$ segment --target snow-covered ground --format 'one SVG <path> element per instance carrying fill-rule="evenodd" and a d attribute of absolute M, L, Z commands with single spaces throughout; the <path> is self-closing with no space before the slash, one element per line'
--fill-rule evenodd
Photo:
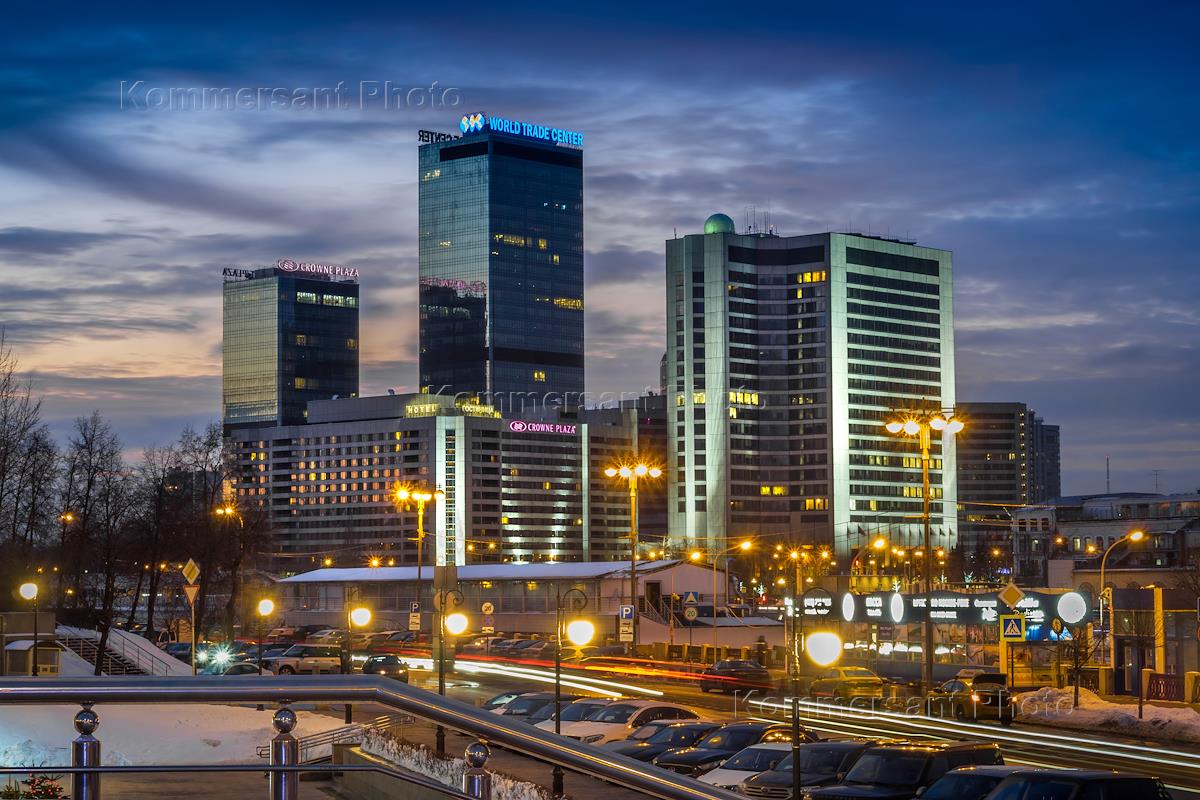
<path fill-rule="evenodd" d="M 1131 737 L 1200 743 L 1200 714 L 1188 706 L 1166 707 L 1144 705 L 1144 719 L 1139 719 L 1136 703 L 1115 703 L 1104 700 L 1089 690 L 1080 688 L 1080 706 L 1072 709 L 1073 688 L 1056 689 L 1048 687 L 1015 696 L 1018 712 L 1017 720 L 1052 725 L 1057 727 L 1097 731 Z"/>
<path fill-rule="evenodd" d="M 256 747 L 268 743 L 275 733 L 271 725 L 272 709 L 258 711 L 253 708 L 199 704 L 147 705 L 96 705 L 95 710 L 101 723 L 95 735 L 101 742 L 103 764 L 116 765 L 262 763 L 256 755 Z M 61 766 L 70 764 L 70 742 L 77 736 L 72 721 L 79 705 L 4 706 L 0 707 L 0 766 Z M 294 734 L 300 737 L 342 726 L 341 719 L 298 710 L 299 721 Z"/>

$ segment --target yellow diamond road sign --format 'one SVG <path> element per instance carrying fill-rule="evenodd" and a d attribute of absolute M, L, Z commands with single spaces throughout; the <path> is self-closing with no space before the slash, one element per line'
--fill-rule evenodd
<path fill-rule="evenodd" d="M 998 599 L 1010 608 L 1015 609 L 1020 601 L 1025 597 L 1025 593 L 1018 587 L 1011 582 L 997 593 Z"/>
<path fill-rule="evenodd" d="M 182 573 L 188 583 L 191 584 L 195 584 L 200 573 L 200 568 L 193 559 L 189 559 L 183 568 Z"/>

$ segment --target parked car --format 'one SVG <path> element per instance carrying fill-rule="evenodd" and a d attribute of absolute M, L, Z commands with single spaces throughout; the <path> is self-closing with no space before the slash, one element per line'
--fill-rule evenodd
<path fill-rule="evenodd" d="M 996 744 L 976 742 L 930 742 L 926 743 L 872 748 L 860 756 L 838 784 L 810 790 L 811 800 L 910 800 L 954 768 L 972 765 L 1001 765 L 1004 761 Z"/>
<path fill-rule="evenodd" d="M 363 663 L 361 670 L 363 674 L 387 676 L 404 683 L 409 683 L 409 668 L 408 664 L 395 655 L 387 654 L 380 654 L 376 655 L 369 655 Z"/>
<path fill-rule="evenodd" d="M 750 746 L 735 754 L 698 778 L 701 782 L 710 784 L 731 791 L 736 790 L 745 780 L 765 771 L 773 770 L 791 750 L 791 742 L 769 742 Z"/>
<path fill-rule="evenodd" d="M 253 675 L 257 675 L 261 672 L 259 666 L 256 662 L 240 661 L 227 665 L 220 674 L 226 676 Z"/>
<path fill-rule="evenodd" d="M 1067 798 L 1118 800 L 1171 800 L 1172 795 L 1158 778 L 1096 770 L 1023 770 L 1004 779 L 986 796 L 986 800 L 1031 800 Z"/>
<path fill-rule="evenodd" d="M 553 705 L 556 695 L 552 692 L 535 692 L 523 694 L 501 707 L 494 710 L 494 713 L 519 720 L 525 720 L 544 706 Z M 578 695 L 563 695 L 562 700 L 575 700 Z"/>
<path fill-rule="evenodd" d="M 879 742 L 859 740 L 845 740 L 841 741 L 803 743 L 800 749 L 800 769 L 802 785 L 808 787 L 821 786 L 836 782 L 868 748 L 876 746 Z M 774 800 L 791 800 L 793 785 L 792 756 L 790 752 L 774 769 L 748 778 L 740 786 L 741 793 L 750 797 L 767 798 Z"/>
<path fill-rule="evenodd" d="M 846 700 L 858 698 L 883 698 L 883 680 L 873 672 L 863 667 L 835 667 L 823 671 L 811 682 L 809 691 L 815 697 L 834 697 Z"/>
<path fill-rule="evenodd" d="M 522 694 L 522 692 L 512 691 L 508 691 L 497 695 L 479 704 L 479 706 L 482 710 L 489 711 L 494 711 L 511 701 Z"/>
<path fill-rule="evenodd" d="M 719 728 L 721 724 L 713 722 L 693 722 L 661 721 L 639 729 L 631 739 L 607 743 L 606 748 L 640 761 L 649 762 L 669 750 L 692 746 Z M 650 735 L 642 737 L 635 737 L 644 729 L 650 729 Z"/>
<path fill-rule="evenodd" d="M 191 663 L 191 642 L 173 642 L 166 645 L 163 649 L 165 653 L 186 663 Z"/>
<path fill-rule="evenodd" d="M 973 766 L 957 768 L 948 772 L 925 790 L 918 794 L 924 800 L 959 800 L 963 798 L 974 800 L 984 797 L 1006 778 L 1020 771 L 1027 771 L 1029 768 L 1007 765 Z"/>
<path fill-rule="evenodd" d="M 926 699 L 928 712 L 932 715 L 952 716 L 961 721 L 986 719 L 999 720 L 1003 726 L 1011 725 L 1015 717 L 1015 710 L 1005 674 L 994 672 L 982 672 L 971 677 L 952 679 L 931 690 Z"/>
<path fill-rule="evenodd" d="M 284 654 L 273 660 L 270 664 L 272 671 L 278 675 L 303 674 L 332 674 L 341 672 L 341 647 L 307 644 L 297 644 L 288 649 Z"/>
<path fill-rule="evenodd" d="M 589 718 L 563 727 L 562 734 L 585 743 L 600 744 L 610 741 L 627 738 L 634 730 L 648 723 L 658 720 L 696 720 L 700 716 L 690 709 L 677 704 L 651 700 L 621 700 L 608 705 Z"/>
<path fill-rule="evenodd" d="M 773 682 L 767 669 L 757 662 L 746 660 L 723 660 L 703 670 L 699 685 L 701 692 L 718 691 L 732 691 L 740 689 L 773 689 Z"/>
<path fill-rule="evenodd" d="M 344 630 L 327 628 L 318 631 L 308 636 L 304 643 L 316 645 L 339 645 L 344 642 L 347 634 Z"/>
<path fill-rule="evenodd" d="M 587 719 L 593 714 L 612 702 L 605 698 L 585 697 L 569 701 L 563 701 L 559 716 L 560 728 L 569 723 Z M 526 720 L 541 730 L 553 731 L 555 726 L 554 711 L 554 706 L 551 702 Z"/>
<path fill-rule="evenodd" d="M 735 722 L 723 726 L 699 741 L 693 746 L 669 750 L 651 761 L 656 765 L 684 775 L 695 776 L 710 770 L 745 748 L 762 743 L 774 743 L 790 741 L 792 728 L 785 723 Z"/>

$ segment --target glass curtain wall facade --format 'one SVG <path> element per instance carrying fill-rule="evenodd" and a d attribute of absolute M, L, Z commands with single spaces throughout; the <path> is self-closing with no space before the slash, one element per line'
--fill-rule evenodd
<path fill-rule="evenodd" d="M 297 424 L 304 421 L 307 401 L 336 396 L 355 397 L 359 389 L 359 286 L 352 282 L 282 275 L 272 268 L 254 271 L 249 278 L 226 281 L 223 293 L 223 418 L 226 429 L 250 425 L 273 424 Z"/>
<path fill-rule="evenodd" d="M 838 556 L 851 556 L 881 531 L 897 546 L 911 546 L 920 540 L 921 472 L 916 442 L 888 435 L 883 426 L 896 410 L 954 405 L 950 253 L 843 233 L 788 237 L 735 233 L 729 220 L 714 231 L 667 241 L 667 380 L 669 461 L 668 529 L 672 545 L 720 552 L 744 537 L 776 537 L 771 541 L 835 545 Z M 954 472 L 942 470 L 946 458 L 953 459 L 953 443 L 934 440 L 932 470 L 934 537 L 938 547 L 953 540 Z"/>
<path fill-rule="evenodd" d="M 423 392 L 475 395 L 506 413 L 577 402 L 584 388 L 583 343 L 583 238 L 582 151 L 488 130 L 453 140 L 422 145 L 419 154 L 420 384 Z"/>

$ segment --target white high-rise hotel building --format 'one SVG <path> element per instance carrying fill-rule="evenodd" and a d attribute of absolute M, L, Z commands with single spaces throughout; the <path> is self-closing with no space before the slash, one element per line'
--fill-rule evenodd
<path fill-rule="evenodd" d="M 766 536 L 771 542 L 833 545 L 839 558 L 851 556 L 881 534 L 894 546 L 920 546 L 922 495 L 920 460 L 915 440 L 888 435 L 883 426 L 898 408 L 953 408 L 955 391 L 951 252 L 857 234 L 827 233 L 788 237 L 760 233 L 738 234 L 727 215 L 710 216 L 703 233 L 666 241 L 668 431 L 670 475 L 668 506 L 670 540 L 676 548 L 699 547 L 714 555 L 746 536 Z M 954 436 L 932 442 L 933 545 L 950 548 L 957 534 Z"/>

